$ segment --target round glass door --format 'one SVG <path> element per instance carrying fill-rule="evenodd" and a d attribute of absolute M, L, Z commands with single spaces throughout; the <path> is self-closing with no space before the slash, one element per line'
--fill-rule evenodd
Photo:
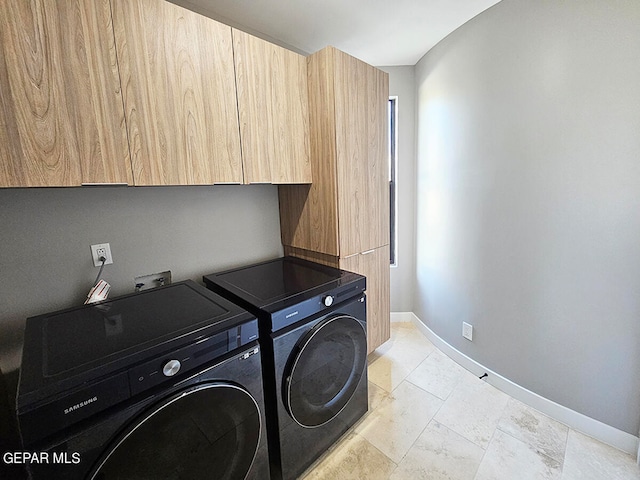
<path fill-rule="evenodd" d="M 367 349 L 365 328 L 359 321 L 350 316 L 335 316 L 318 323 L 300 339 L 290 359 L 285 375 L 283 398 L 287 409 L 292 418 L 301 426 L 311 428 L 320 426 L 328 422 L 341 412 L 353 395 L 359 383 L 366 366 L 366 355 Z"/>
<path fill-rule="evenodd" d="M 209 383 L 195 386 L 172 395 L 141 417 L 117 439 L 110 451 L 105 455 L 91 478 L 98 480 L 126 479 L 244 479 L 249 471 L 257 452 L 260 436 L 260 411 L 253 397 L 246 391 L 233 385 L 217 383 Z"/>

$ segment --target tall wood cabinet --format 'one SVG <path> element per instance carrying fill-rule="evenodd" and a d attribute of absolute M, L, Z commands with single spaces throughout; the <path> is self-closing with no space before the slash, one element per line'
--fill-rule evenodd
<path fill-rule="evenodd" d="M 135 185 L 185 185 L 242 182 L 242 166 L 236 98 L 231 28 L 203 16 L 162 0 L 111 0 L 113 8 L 113 20 L 135 181 Z"/>
<path fill-rule="evenodd" d="M 381 71 L 332 47 L 328 47 L 307 58 L 310 114 L 311 157 L 313 184 L 309 186 L 291 185 L 279 187 L 282 240 L 286 253 L 364 274 L 368 276 L 368 326 L 369 352 L 389 338 L 389 249 L 388 126 L 388 75 Z"/>
<path fill-rule="evenodd" d="M 111 20 L 110 0 L 86 0 L 46 1 L 2 0 L 0 4 L 0 115 L 0 187 L 37 186 L 75 186 L 85 183 L 133 183 Z"/>
<path fill-rule="evenodd" d="M 311 183 L 311 168 L 309 156 L 309 120 L 306 57 L 233 28 L 234 56 L 243 161 L 245 183 Z"/>

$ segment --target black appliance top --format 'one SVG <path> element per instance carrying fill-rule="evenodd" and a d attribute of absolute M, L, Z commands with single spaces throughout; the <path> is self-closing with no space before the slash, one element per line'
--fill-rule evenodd
<path fill-rule="evenodd" d="M 341 296 L 343 291 L 355 296 L 365 290 L 365 277 L 358 274 L 327 266 L 294 257 L 283 257 L 277 259 L 208 275 L 203 277 L 206 286 L 218 293 L 237 302 L 254 313 L 253 307 L 267 313 L 272 314 L 302 303 L 308 299 L 329 294 Z"/>
<path fill-rule="evenodd" d="M 29 399 L 36 400 L 44 396 L 54 394 L 122 368 L 126 368 L 147 358 L 182 346 L 189 342 L 253 319 L 253 315 L 192 281 L 186 281 L 120 297 L 94 304 L 69 309 L 29 318 L 26 325 L 18 398 L 19 404 Z"/>

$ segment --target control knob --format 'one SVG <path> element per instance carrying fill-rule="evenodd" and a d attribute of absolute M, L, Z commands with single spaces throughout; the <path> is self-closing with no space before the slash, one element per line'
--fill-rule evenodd
<path fill-rule="evenodd" d="M 334 297 L 330 295 L 328 295 L 324 297 L 323 302 L 326 307 L 330 307 L 332 305 L 334 301 Z"/>
<path fill-rule="evenodd" d="M 164 375 L 168 377 L 174 376 L 174 375 L 178 373 L 181 367 L 181 365 L 180 361 L 173 359 L 175 360 L 170 360 L 165 363 L 162 370 Z"/>

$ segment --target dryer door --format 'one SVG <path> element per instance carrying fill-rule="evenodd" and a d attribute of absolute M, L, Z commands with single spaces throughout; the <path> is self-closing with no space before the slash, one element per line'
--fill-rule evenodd
<path fill-rule="evenodd" d="M 295 421 L 303 427 L 312 428 L 323 425 L 339 414 L 349 401 L 356 390 L 366 367 L 366 355 L 367 351 L 366 332 L 364 325 L 354 317 L 346 315 L 337 315 L 321 321 L 300 338 L 290 357 L 285 374 L 283 398 L 288 412 Z"/>
<path fill-rule="evenodd" d="M 170 479 L 197 479 L 202 478 L 243 479 L 249 471 L 258 449 L 261 423 L 259 407 L 254 399 L 247 391 L 234 385 L 222 383 L 202 383 L 178 392 L 165 399 L 137 419 L 112 445 L 89 478 L 100 480 L 131 478 Z"/>

